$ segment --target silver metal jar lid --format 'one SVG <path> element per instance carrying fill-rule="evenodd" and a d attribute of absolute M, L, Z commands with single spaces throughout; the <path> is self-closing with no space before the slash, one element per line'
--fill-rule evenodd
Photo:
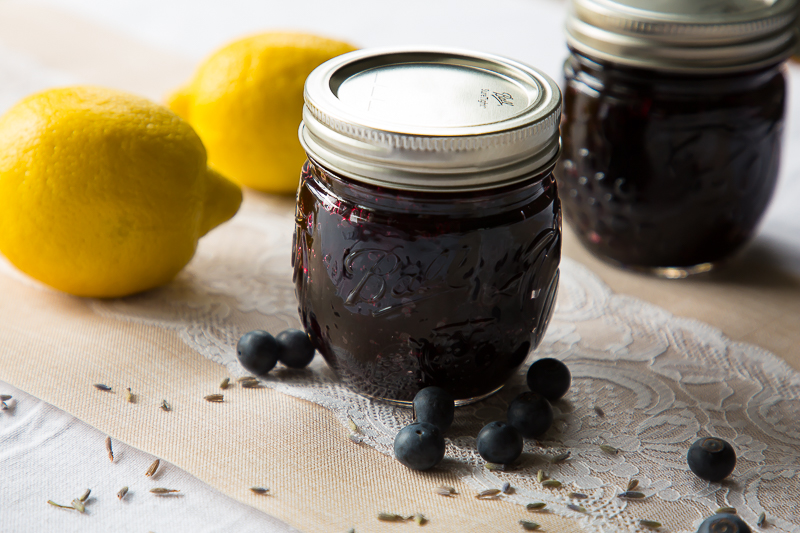
<path fill-rule="evenodd" d="M 560 150 L 559 130 L 561 94 L 556 83 L 538 70 L 505 58 L 460 50 L 424 48 L 384 48 L 361 50 L 342 55 L 321 65 L 310 74 L 305 85 L 305 103 L 299 135 L 301 143 L 310 157 L 331 170 L 361 182 L 397 189 L 441 192 L 492 188 L 524 180 L 532 173 L 554 165 Z"/>
<path fill-rule="evenodd" d="M 688 72 L 709 71 L 717 72 L 746 70 L 776 64 L 789 57 L 797 45 L 797 32 L 798 0 L 573 0 L 566 24 L 568 44 L 576 50 L 599 59 L 627 65 L 663 70 Z"/>

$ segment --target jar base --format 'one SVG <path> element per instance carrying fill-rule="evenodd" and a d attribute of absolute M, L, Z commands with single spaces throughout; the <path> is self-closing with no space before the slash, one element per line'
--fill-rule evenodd
<path fill-rule="evenodd" d="M 504 384 L 485 394 L 469 398 L 455 399 L 455 407 L 459 407 L 469 405 L 485 399 L 493 395 L 502 389 Z M 414 402 L 387 398 L 367 394 L 360 392 L 356 392 L 360 395 L 370 399 L 385 402 L 394 405 L 407 408 L 411 408 Z"/>
<path fill-rule="evenodd" d="M 710 272 L 719 268 L 724 261 L 707 262 L 689 266 L 666 266 L 662 267 L 650 266 L 630 265 L 619 262 L 610 258 L 593 255 L 610 265 L 621 269 L 639 273 L 646 274 L 665 279 L 682 279 L 696 275 Z"/>

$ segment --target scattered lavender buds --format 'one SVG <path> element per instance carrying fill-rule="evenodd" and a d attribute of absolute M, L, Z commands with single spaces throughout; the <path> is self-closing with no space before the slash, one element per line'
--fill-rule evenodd
<path fill-rule="evenodd" d="M 112 388 L 104 384 L 102 384 L 98 383 L 93 385 L 97 390 L 104 391 L 110 391 L 113 389 Z"/>

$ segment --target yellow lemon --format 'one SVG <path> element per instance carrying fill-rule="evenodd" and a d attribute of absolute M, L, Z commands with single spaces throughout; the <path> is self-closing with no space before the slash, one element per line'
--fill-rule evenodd
<path fill-rule="evenodd" d="M 97 87 L 72 87 L 45 91 L 22 100 L 0 118 L 0 250 L 19 270 L 55 288 L 78 296 L 119 297 L 155 287 L 170 281 L 193 256 L 199 237 L 236 214 L 242 198 L 239 187 L 207 167 L 204 145 L 190 126 L 169 110 L 140 97 Z"/>
<path fill-rule="evenodd" d="M 284 194 L 296 192 L 300 171 L 305 155 L 297 137 L 297 131 L 302 118 L 304 81 L 313 69 L 327 60 L 355 49 L 349 44 L 309 34 L 272 32 L 253 36 L 232 43 L 214 53 L 200 67 L 192 80 L 168 99 L 170 108 L 192 125 L 201 137 L 208 151 L 210 165 L 237 183 L 266 192 Z"/>

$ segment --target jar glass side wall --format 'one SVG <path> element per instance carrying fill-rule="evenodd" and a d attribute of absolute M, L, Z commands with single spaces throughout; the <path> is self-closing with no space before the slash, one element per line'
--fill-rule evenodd
<path fill-rule="evenodd" d="M 739 74 L 691 76 L 624 67 L 597 61 L 573 51 L 565 63 L 564 109 L 562 123 L 563 155 L 556 170 L 567 220 L 572 224 L 583 244 L 597 256 L 624 266 L 677 275 L 707 268 L 734 253 L 751 237 L 772 196 L 778 172 L 786 101 L 786 78 L 782 65 Z"/>
<path fill-rule="evenodd" d="M 449 194 L 405 192 L 362 185 L 332 173 L 310 160 L 304 167 L 298 193 L 293 266 L 301 319 L 318 349 L 347 386 L 363 394 L 400 402 L 411 401 L 419 389 L 432 385 L 443 387 L 459 400 L 477 399 L 498 389 L 512 375 L 541 340 L 551 315 L 557 290 L 561 243 L 561 213 L 553 175 L 550 170 L 514 187 L 470 193 Z"/>

